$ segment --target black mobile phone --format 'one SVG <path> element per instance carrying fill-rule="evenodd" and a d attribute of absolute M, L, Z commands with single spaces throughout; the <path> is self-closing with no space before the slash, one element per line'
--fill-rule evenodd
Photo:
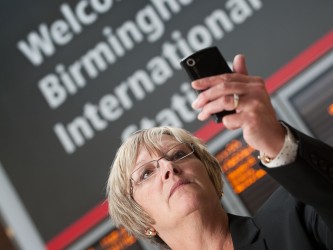
<path fill-rule="evenodd" d="M 191 81 L 207 77 L 221 74 L 226 73 L 232 73 L 232 71 L 229 67 L 226 61 L 222 55 L 217 47 L 209 47 L 198 51 L 182 59 L 180 63 L 182 67 L 186 72 Z M 233 109 L 232 111 L 222 111 L 213 115 L 214 119 L 216 123 L 220 123 L 225 115 L 236 113 Z"/>

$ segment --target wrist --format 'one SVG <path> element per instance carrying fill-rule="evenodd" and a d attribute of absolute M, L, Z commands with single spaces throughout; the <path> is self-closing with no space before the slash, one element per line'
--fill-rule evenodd
<path fill-rule="evenodd" d="M 277 129 L 273 130 L 275 131 L 271 137 L 269 141 L 269 143 L 263 150 L 259 150 L 261 154 L 257 157 L 261 160 L 268 163 L 272 161 L 281 151 L 284 146 L 286 139 L 288 135 L 288 130 L 283 123 L 279 123 Z"/>
<path fill-rule="evenodd" d="M 285 165 L 294 161 L 296 157 L 297 154 L 298 144 L 297 140 L 291 131 L 282 121 L 281 123 L 286 130 L 287 132 L 284 141 L 283 146 L 278 154 L 274 157 L 270 157 L 269 155 L 265 155 L 265 153 L 261 151 L 258 157 L 261 161 L 266 167 L 276 167 L 280 166 Z"/>

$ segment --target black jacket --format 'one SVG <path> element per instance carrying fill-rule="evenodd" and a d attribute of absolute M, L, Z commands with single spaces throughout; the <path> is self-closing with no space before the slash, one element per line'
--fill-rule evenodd
<path fill-rule="evenodd" d="M 254 250 L 308 250 L 333 249 L 333 148 L 326 144 L 307 136 L 292 128 L 290 128 L 300 143 L 296 160 L 291 164 L 277 168 L 273 168 L 269 169 L 262 166 L 268 173 L 282 185 L 277 189 L 259 210 L 253 218 L 243 217 L 233 215 L 229 215 L 229 225 L 232 236 L 235 249 Z"/>

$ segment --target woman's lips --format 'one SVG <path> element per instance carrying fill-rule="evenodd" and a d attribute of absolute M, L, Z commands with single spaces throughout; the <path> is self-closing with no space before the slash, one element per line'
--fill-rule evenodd
<path fill-rule="evenodd" d="M 185 179 L 181 179 L 179 180 L 173 184 L 174 185 L 171 187 L 169 196 L 170 198 L 173 194 L 179 187 L 190 183 L 190 181 Z"/>

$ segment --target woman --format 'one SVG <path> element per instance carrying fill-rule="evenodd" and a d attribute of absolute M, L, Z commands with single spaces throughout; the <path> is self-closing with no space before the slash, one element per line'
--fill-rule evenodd
<path fill-rule="evenodd" d="M 332 148 L 312 139 L 277 120 L 262 78 L 247 75 L 244 57 L 240 55 L 234 59 L 234 73 L 207 78 L 193 82 L 192 87 L 198 90 L 204 90 L 193 103 L 193 108 L 201 109 L 197 119 L 204 120 L 216 112 L 235 109 L 237 113 L 223 117 L 223 125 L 229 129 L 242 129 L 244 138 L 248 144 L 260 152 L 261 164 L 283 187 L 276 191 L 254 218 L 247 218 L 226 214 L 219 200 L 223 194 L 220 168 L 219 164 L 200 141 L 185 130 L 167 127 L 154 128 L 137 132 L 128 138 L 120 148 L 114 161 L 107 186 L 110 215 L 115 223 L 123 226 L 137 237 L 149 239 L 171 249 L 326 249 L 333 249 L 333 221 L 332 210 L 333 199 L 331 193 L 333 189 Z"/>

